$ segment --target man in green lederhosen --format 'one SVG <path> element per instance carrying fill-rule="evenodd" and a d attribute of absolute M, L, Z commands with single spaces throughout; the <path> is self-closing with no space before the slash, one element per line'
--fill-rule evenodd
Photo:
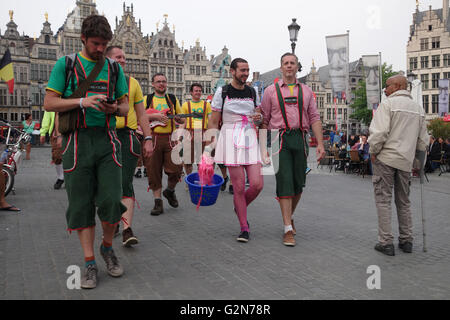
<path fill-rule="evenodd" d="M 279 169 L 276 174 L 277 194 L 284 222 L 284 232 L 283 243 L 287 246 L 295 246 L 296 242 L 294 237 L 296 233 L 293 215 L 302 195 L 306 180 L 307 161 L 309 149 L 305 138 L 311 127 L 318 142 L 317 151 L 317 161 L 321 160 L 325 155 L 323 140 L 322 125 L 313 93 L 309 87 L 300 83 L 295 77 L 299 68 L 298 58 L 294 54 L 288 53 L 281 57 L 281 70 L 283 79 L 267 88 L 261 105 L 264 118 L 262 129 L 279 130 L 280 150 L 272 150 L 279 155 Z"/>
<path fill-rule="evenodd" d="M 58 60 L 51 74 L 44 103 L 45 110 L 60 113 L 59 118 L 62 123 L 61 112 L 75 112 L 77 119 L 75 129 L 69 131 L 62 137 L 63 165 L 66 188 L 69 203 L 66 214 L 68 230 L 78 232 L 85 259 L 85 272 L 80 285 L 85 289 L 92 289 L 96 287 L 98 270 L 94 254 L 96 211 L 102 225 L 103 239 L 100 252 L 106 264 L 108 274 L 113 277 L 120 277 L 124 272 L 111 246 L 116 226 L 120 223 L 122 215 L 127 209 L 122 203 L 122 166 L 121 147 L 116 131 L 116 116 L 126 116 L 129 110 L 128 101 L 128 88 L 122 68 L 116 62 L 103 58 L 108 43 L 112 38 L 112 32 L 106 17 L 93 15 L 84 20 L 81 31 L 81 39 L 84 44 L 82 52 L 77 53 L 71 61 L 75 61 L 72 76 L 66 79 L 68 72 L 67 65 L 73 66 L 65 57 Z M 79 93 L 83 98 L 70 98 L 78 88 L 84 88 L 83 83 L 89 84 L 89 74 L 96 75 L 96 71 L 100 71 L 95 79 L 85 91 Z"/>

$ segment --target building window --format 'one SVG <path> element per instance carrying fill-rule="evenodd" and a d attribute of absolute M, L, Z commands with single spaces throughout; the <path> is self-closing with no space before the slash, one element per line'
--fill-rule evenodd
<path fill-rule="evenodd" d="M 166 72 L 166 68 L 164 67 L 160 67 L 160 73 L 164 74 L 165 76 Z"/>
<path fill-rule="evenodd" d="M 190 92 L 191 81 L 186 81 L 185 85 L 186 91 L 186 92 Z"/>
<path fill-rule="evenodd" d="M 440 55 L 433 55 L 432 58 L 432 66 L 433 68 L 438 67 L 440 67 Z"/>
<path fill-rule="evenodd" d="M 449 67 L 450 65 L 450 54 L 444 54 L 443 59 L 443 66 L 445 67 Z"/>
<path fill-rule="evenodd" d="M 165 57 L 165 54 L 163 50 L 160 50 L 159 54 L 159 58 L 162 59 L 166 58 Z"/>
<path fill-rule="evenodd" d="M 7 104 L 7 89 L 0 89 L 0 106 L 6 106 Z"/>
<path fill-rule="evenodd" d="M 206 66 L 202 66 L 202 75 L 206 75 L 207 71 L 207 67 Z"/>
<path fill-rule="evenodd" d="M 157 66 L 151 66 L 151 74 L 152 76 L 156 74 L 157 72 Z"/>
<path fill-rule="evenodd" d="M 410 58 L 410 70 L 416 70 L 418 67 L 418 58 L 416 57 L 412 57 L 414 58 Z"/>
<path fill-rule="evenodd" d="M 327 101 L 326 99 L 328 105 L 329 104 L 331 103 L 331 93 L 327 93 Z"/>
<path fill-rule="evenodd" d="M 432 76 L 432 89 L 436 89 L 440 87 L 439 86 L 440 73 L 433 73 Z"/>
<path fill-rule="evenodd" d="M 168 80 L 171 82 L 175 81 L 174 80 L 174 68 L 172 67 L 168 67 Z"/>
<path fill-rule="evenodd" d="M 450 79 L 450 72 L 444 72 L 443 75 L 443 79 Z"/>
<path fill-rule="evenodd" d="M 177 68 L 176 71 L 176 82 L 181 82 L 183 81 L 182 72 L 182 68 Z"/>
<path fill-rule="evenodd" d="M 210 94 L 211 92 L 211 82 L 207 81 L 205 84 L 205 94 Z"/>
<path fill-rule="evenodd" d="M 200 76 L 201 74 L 201 67 L 200 66 L 196 66 L 196 75 Z"/>
<path fill-rule="evenodd" d="M 190 69 L 190 74 L 193 74 L 191 75 L 195 74 L 195 66 L 192 66 L 191 64 Z"/>
<path fill-rule="evenodd" d="M 429 96 L 427 95 L 423 95 L 423 105 L 425 113 L 428 114 L 429 112 Z"/>
<path fill-rule="evenodd" d="M 432 49 L 436 49 L 440 48 L 440 37 L 433 37 L 432 40 Z"/>
<path fill-rule="evenodd" d="M 428 50 L 429 48 L 429 39 L 427 38 L 423 38 L 420 40 L 420 44 L 421 50 Z"/>
<path fill-rule="evenodd" d="M 429 67 L 429 57 L 427 56 L 422 56 L 421 59 L 421 69 L 424 69 Z"/>
<path fill-rule="evenodd" d="M 427 74 L 423 74 L 422 76 L 421 74 L 422 89 L 424 90 L 428 90 L 429 88 L 429 75 Z"/>
<path fill-rule="evenodd" d="M 125 53 L 128 54 L 133 54 L 133 47 L 131 42 L 126 42 L 125 45 Z"/>
<path fill-rule="evenodd" d="M 439 101 L 439 95 L 437 94 L 433 94 L 432 97 L 432 113 L 434 114 L 438 113 Z"/>
<path fill-rule="evenodd" d="M 333 109 L 327 108 L 327 120 L 331 120 L 332 119 L 331 114 L 331 110 Z"/>

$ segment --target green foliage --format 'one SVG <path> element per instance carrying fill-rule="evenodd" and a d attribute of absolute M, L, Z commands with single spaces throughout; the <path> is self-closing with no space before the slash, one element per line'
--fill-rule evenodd
<path fill-rule="evenodd" d="M 366 88 L 366 84 L 365 79 L 359 82 L 357 88 L 355 92 L 355 98 L 353 104 L 349 106 L 353 109 L 353 113 L 351 116 L 352 119 L 355 119 L 365 124 L 369 126 L 372 120 L 373 113 L 372 115 L 372 110 L 368 109 L 367 104 Z M 392 65 L 388 66 L 385 62 L 382 66 L 382 85 L 384 89 L 387 79 L 398 73 L 392 70 Z"/>
<path fill-rule="evenodd" d="M 437 138 L 441 137 L 445 140 L 446 138 L 450 138 L 450 122 L 444 122 L 442 118 L 438 118 L 430 121 L 428 127 L 429 132 L 437 139 Z"/>

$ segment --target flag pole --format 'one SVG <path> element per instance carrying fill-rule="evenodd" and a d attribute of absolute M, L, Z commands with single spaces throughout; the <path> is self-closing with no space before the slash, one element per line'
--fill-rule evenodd
<path fill-rule="evenodd" d="M 350 57 L 349 53 L 350 49 L 349 42 L 350 32 L 351 31 L 347 30 L 347 59 L 348 65 L 347 70 L 346 89 L 346 99 L 347 119 L 347 132 L 346 139 L 347 137 L 346 145 L 348 150 L 349 143 L 350 127 L 349 129 L 350 123 L 349 119 L 350 117 L 349 98 L 349 79 Z"/>

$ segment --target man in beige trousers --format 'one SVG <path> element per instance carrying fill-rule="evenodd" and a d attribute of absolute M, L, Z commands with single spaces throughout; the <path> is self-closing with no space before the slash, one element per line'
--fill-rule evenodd
<path fill-rule="evenodd" d="M 425 151 L 429 138 L 427 131 L 423 108 L 413 101 L 412 97 L 407 90 L 408 82 L 404 76 L 398 75 L 387 79 L 385 93 L 388 98 L 382 102 L 375 114 L 370 127 L 370 136 L 369 141 L 373 167 L 373 181 L 379 228 L 379 242 L 374 249 L 389 256 L 395 256 L 391 223 L 391 216 L 392 188 L 394 190 L 399 226 L 399 248 L 406 253 L 411 253 L 413 244 L 411 215 L 409 195 L 410 191 L 410 177 L 416 150 Z"/>

